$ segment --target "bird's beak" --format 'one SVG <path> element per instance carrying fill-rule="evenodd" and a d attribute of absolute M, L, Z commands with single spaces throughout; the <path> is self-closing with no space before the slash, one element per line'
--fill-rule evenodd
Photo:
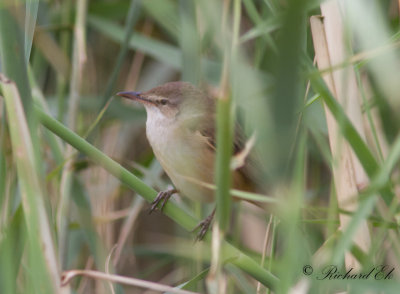
<path fill-rule="evenodd" d="M 123 97 L 133 100 L 139 99 L 141 92 L 127 91 L 123 92 L 118 92 L 117 95 Z"/>
<path fill-rule="evenodd" d="M 140 102 L 144 104 L 155 104 L 155 103 L 141 94 L 141 92 L 127 91 L 125 92 L 118 92 L 117 95 L 128 99 Z"/>

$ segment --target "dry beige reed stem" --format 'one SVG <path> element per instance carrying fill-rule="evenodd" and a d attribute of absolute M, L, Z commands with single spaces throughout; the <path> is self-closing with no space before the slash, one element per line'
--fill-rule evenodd
<path fill-rule="evenodd" d="M 357 203 L 353 198 L 358 194 L 358 190 L 367 185 L 368 179 L 360 163 L 353 152 L 350 147 L 343 139 L 339 132 L 338 124 L 329 111 L 325 107 L 328 127 L 330 145 L 333 156 L 333 173 L 339 207 L 344 210 L 353 211 L 357 209 Z M 338 1 L 329 1 L 322 4 L 321 7 L 323 18 L 315 16 L 311 17 L 311 27 L 318 67 L 321 69 L 330 67 L 334 64 L 340 64 L 347 59 L 346 53 L 343 22 Z M 341 105 L 359 133 L 364 139 L 365 137 L 361 108 L 359 101 L 360 94 L 358 88 L 355 74 L 352 68 L 347 66 L 330 73 L 326 73 L 323 77 L 333 95 Z M 370 245 L 370 235 L 366 221 L 362 222 L 353 238 L 354 243 L 367 252 Z M 350 253 L 346 253 L 345 260 L 346 266 L 351 267 L 358 267 L 358 262 Z M 349 216 L 340 214 L 340 229 L 344 231 L 350 220 Z"/>
<path fill-rule="evenodd" d="M 61 282 L 62 286 L 68 285 L 73 278 L 77 276 L 83 276 L 99 280 L 101 280 L 133 286 L 147 289 L 151 289 L 155 291 L 164 292 L 174 293 L 179 294 L 198 294 L 200 293 L 174 288 L 169 286 L 156 283 L 139 279 L 126 277 L 118 275 L 108 274 L 102 272 L 90 270 L 71 270 L 63 273 L 61 278 Z"/>

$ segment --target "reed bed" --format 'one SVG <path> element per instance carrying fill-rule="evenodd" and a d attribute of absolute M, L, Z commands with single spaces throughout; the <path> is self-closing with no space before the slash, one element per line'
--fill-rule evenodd
<path fill-rule="evenodd" d="M 258 293 L 397 293 L 400 286 L 399 185 L 398 163 L 400 158 L 399 117 L 400 108 L 399 1 L 289 0 L 98 0 L 30 1 L 2 0 L 0 6 L 0 291 L 6 293 Z M 215 182 L 202 183 L 215 190 L 216 215 L 213 226 L 202 241 L 195 242 L 194 227 L 213 210 L 215 204 L 196 203 L 184 197 L 173 197 L 161 213 L 148 214 L 149 204 L 159 192 L 172 186 L 153 154 L 145 136 L 145 111 L 138 105 L 117 98 L 114 93 L 125 90 L 145 90 L 173 80 L 184 80 L 203 88 L 215 97 L 217 105 Z M 240 125 L 260 167 L 257 176 L 262 179 L 262 190 L 252 193 L 232 189 L 233 138 L 235 125 Z M 232 196 L 262 203 L 263 209 L 243 201 L 232 201 Z"/>

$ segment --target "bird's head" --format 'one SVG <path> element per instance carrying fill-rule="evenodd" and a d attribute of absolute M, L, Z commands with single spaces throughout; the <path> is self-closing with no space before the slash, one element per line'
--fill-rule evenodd
<path fill-rule="evenodd" d="M 117 95 L 142 103 L 145 107 L 148 115 L 148 119 L 151 119 L 156 116 L 166 121 L 193 121 L 204 119 L 206 116 L 214 113 L 214 101 L 202 91 L 190 83 L 178 81 L 179 82 L 170 82 L 156 87 L 144 92 L 119 92 Z"/>

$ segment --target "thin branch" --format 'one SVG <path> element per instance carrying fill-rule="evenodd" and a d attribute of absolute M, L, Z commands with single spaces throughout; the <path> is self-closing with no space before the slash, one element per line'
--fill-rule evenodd
<path fill-rule="evenodd" d="M 151 289 L 155 291 L 163 292 L 167 292 L 179 294 L 198 294 L 200 293 L 184 290 L 179 289 L 172 287 L 152 282 L 118 275 L 107 274 L 102 272 L 90 270 L 71 270 L 63 273 L 61 279 L 62 286 L 67 285 L 74 277 L 79 276 L 83 276 L 95 279 L 108 281 L 110 282 L 119 283 L 127 285 L 134 286 L 142 288 Z"/>

